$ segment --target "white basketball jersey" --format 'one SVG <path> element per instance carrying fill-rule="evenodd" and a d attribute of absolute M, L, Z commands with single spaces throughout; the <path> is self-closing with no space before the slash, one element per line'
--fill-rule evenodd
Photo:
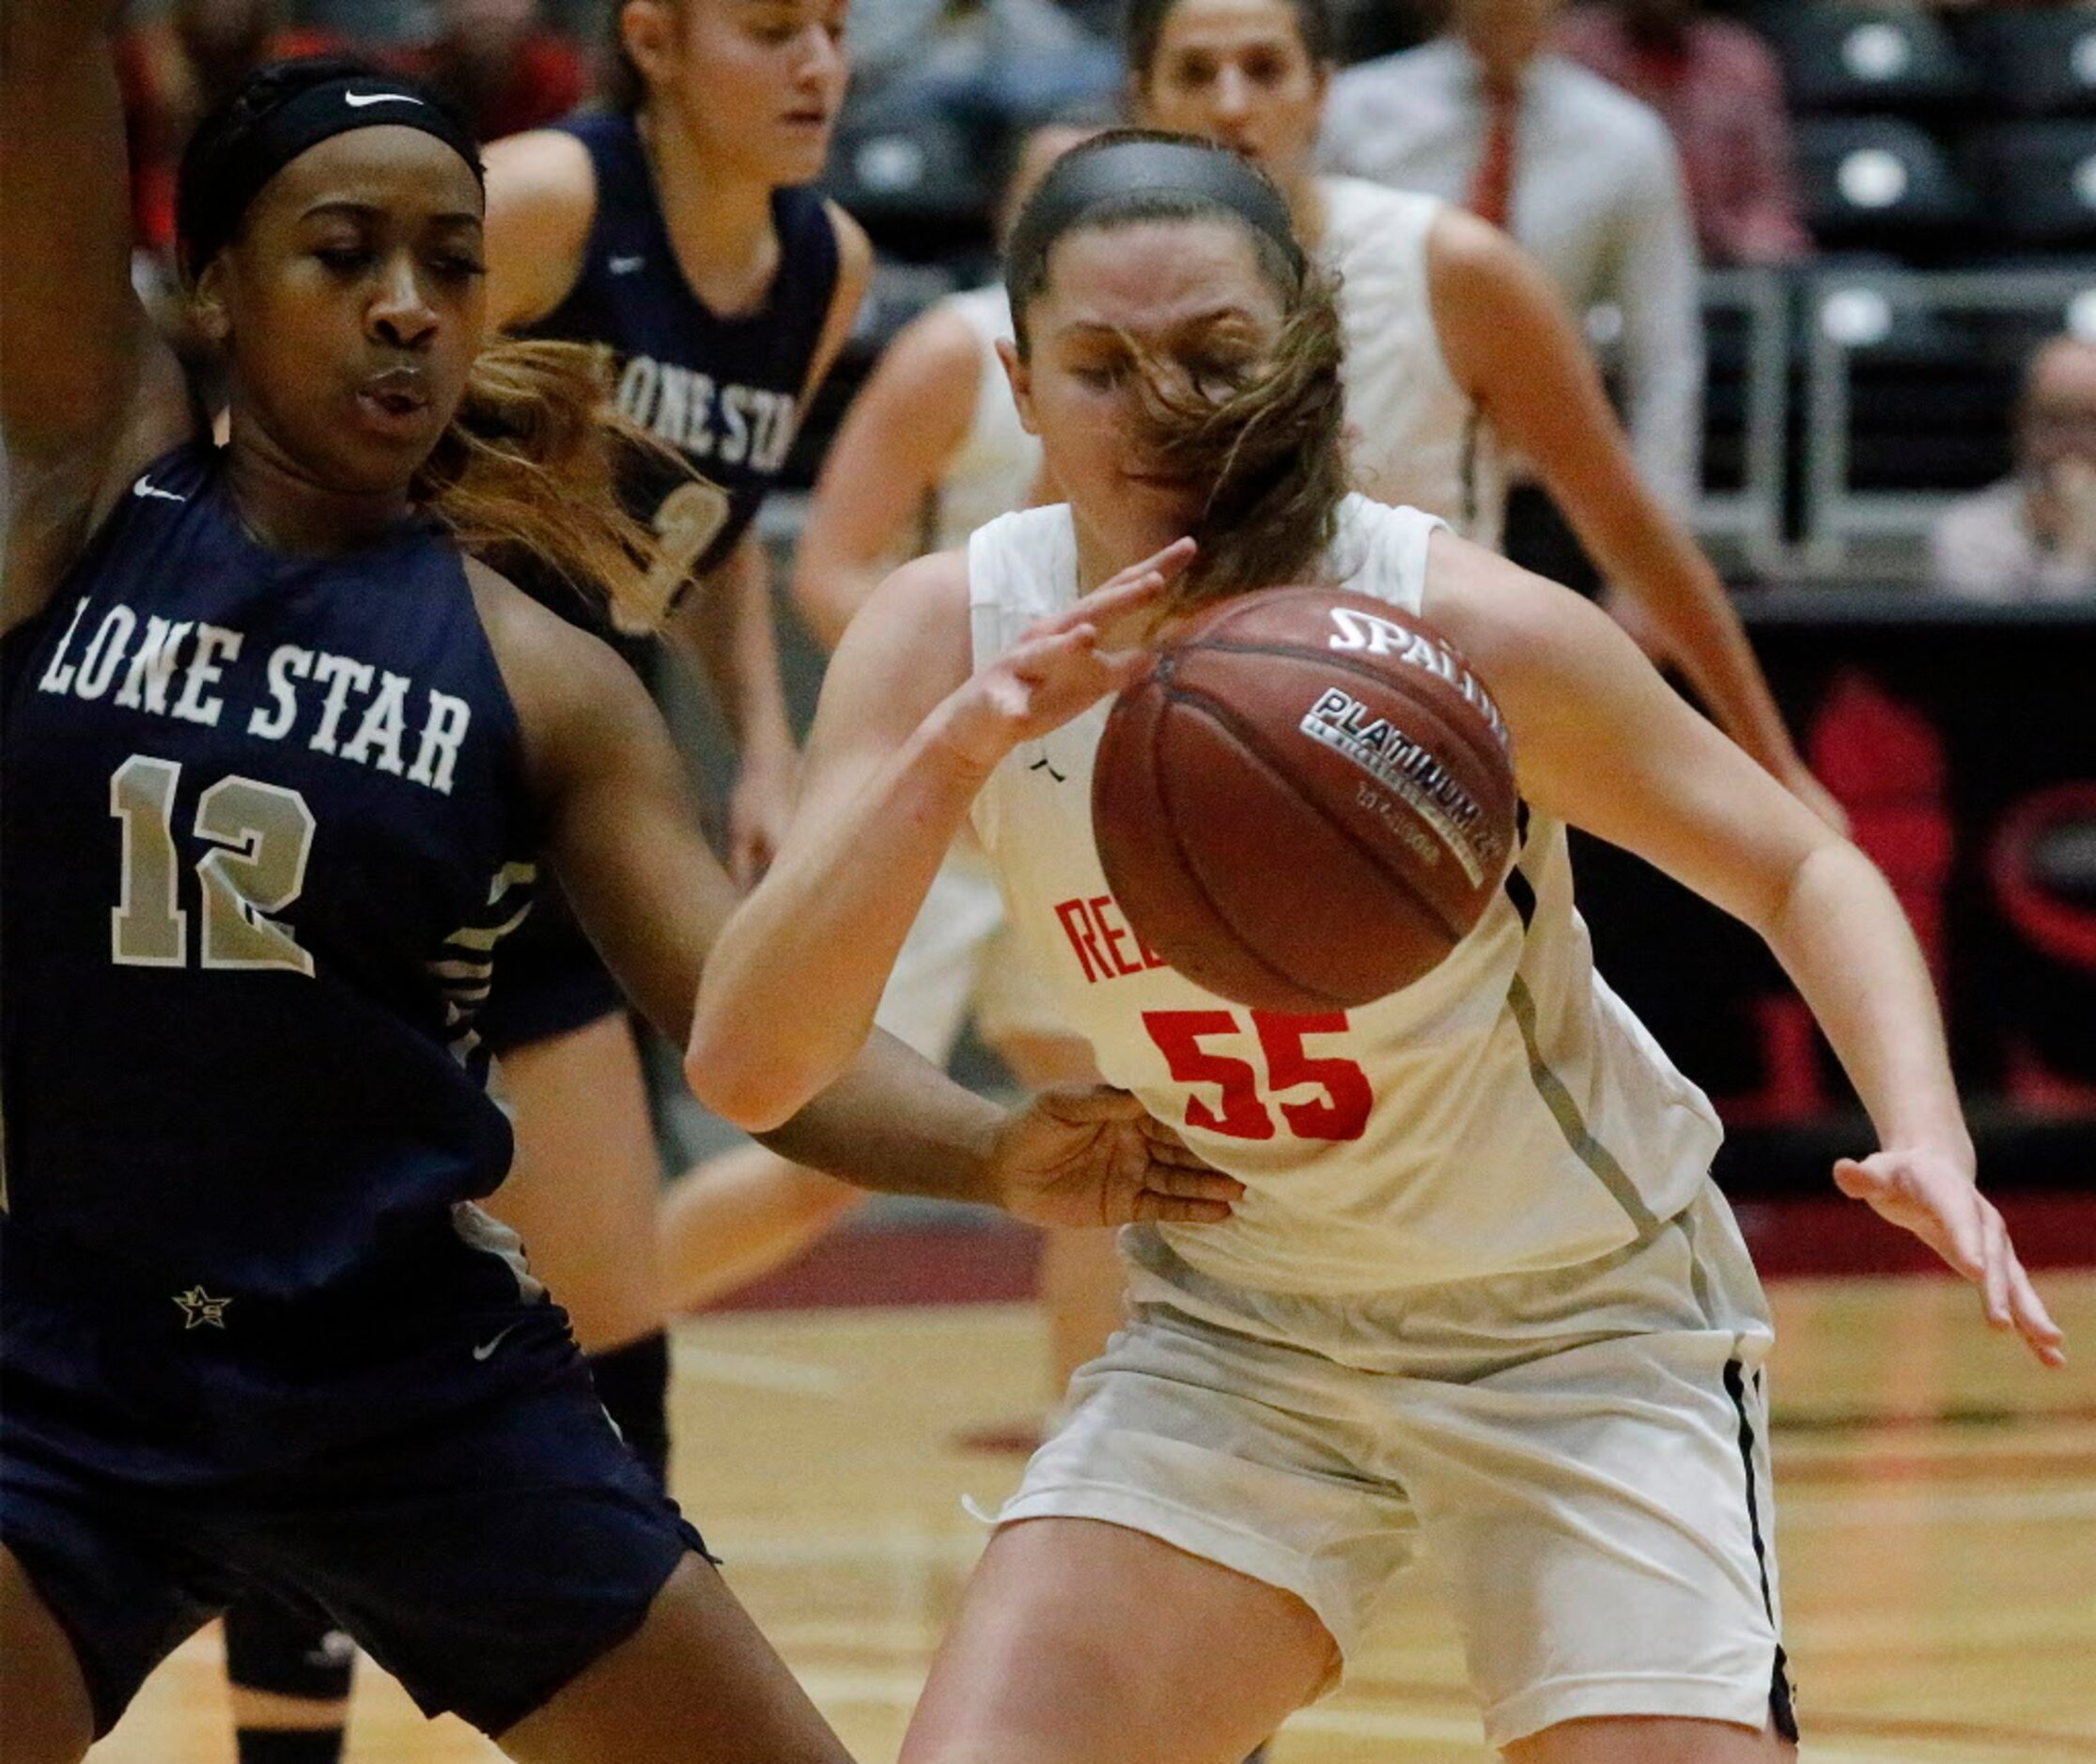
<path fill-rule="evenodd" d="M 955 294 L 943 302 L 972 327 L 981 343 L 981 377 L 970 431 L 939 483 L 932 549 L 958 549 L 983 523 L 1025 504 L 1034 493 L 1041 464 L 1040 442 L 1023 428 L 996 345 L 1014 336 L 1009 302 L 1001 283 Z"/>
<path fill-rule="evenodd" d="M 1101 1070 L 1249 1190 L 1225 1224 L 1162 1228 L 1172 1247 L 1199 1271 L 1245 1286 L 1296 1294 L 1360 1292 L 1573 1264 L 1622 1246 L 1694 1198 L 1721 1137 L 1714 1111 L 1593 971 L 1587 931 L 1576 911 L 1563 828 L 1527 810 L 1514 867 L 1478 926 L 1428 977 L 1356 1012 L 1295 1017 L 1254 1013 L 1195 987 L 1145 950 L 1110 896 L 1094 844 L 1089 807 L 1094 757 L 1109 708 L 1104 703 L 1048 737 L 1009 755 L 978 795 L 973 814 L 1029 964 L 1052 986 L 1059 1014 L 1092 1044 Z M 976 532 L 968 549 L 974 651 L 978 669 L 1001 655 L 1031 622 L 1076 599 L 1076 545 L 1066 505 L 1009 514 Z M 1419 611 L 1434 517 L 1348 496 L 1325 574 L 1332 584 Z"/>
<path fill-rule="evenodd" d="M 1441 348 L 1432 307 L 1427 257 L 1428 232 L 1446 205 L 1435 197 L 1346 178 L 1327 178 L 1318 181 L 1327 218 L 1319 259 L 1343 279 L 1339 302 L 1347 349 L 1343 374 L 1346 393 L 1350 477 L 1356 487 L 1380 503 L 1417 508 L 1439 517 L 1465 537 L 1497 550 L 1503 524 L 1506 479 L 1498 446 L 1473 401 L 1453 379 Z"/>

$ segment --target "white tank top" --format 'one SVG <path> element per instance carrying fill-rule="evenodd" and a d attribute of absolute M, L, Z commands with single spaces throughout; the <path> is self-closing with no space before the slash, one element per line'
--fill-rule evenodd
<path fill-rule="evenodd" d="M 1477 928 L 1423 981 L 1369 1007 L 1315 1019 L 1259 1017 L 1195 986 L 1147 954 L 1110 897 L 1093 841 L 1089 809 L 1093 759 L 1108 710 L 1104 704 L 999 765 L 972 810 L 1027 962 L 1053 989 L 1058 1014 L 1091 1044 L 1101 1070 L 1249 1188 L 1232 1219 L 1220 1225 L 1163 1227 L 1163 1237 L 1197 1271 L 1247 1287 L 1290 1293 L 1356 1293 L 1571 1264 L 1612 1250 L 1682 1210 L 1699 1191 L 1722 1134 L 1713 1110 L 1592 969 L 1588 934 L 1575 908 L 1563 827 L 1528 810 L 1514 868 Z M 1076 538 L 1066 504 L 1009 514 L 976 532 L 968 552 L 975 666 L 986 666 L 1033 620 L 1074 602 Z M 1337 585 L 1419 611 L 1434 517 L 1347 497 L 1326 574 Z"/>
<path fill-rule="evenodd" d="M 973 330 L 981 342 L 981 375 L 970 430 L 938 486 L 932 549 L 958 549 L 975 528 L 1025 503 L 1034 493 L 1041 462 L 1040 443 L 1021 425 L 996 344 L 1014 336 L 1006 290 L 999 284 L 951 295 L 941 303 L 961 317 Z"/>
<path fill-rule="evenodd" d="M 1465 537 L 1497 550 L 1501 538 L 1506 484 L 1499 450 L 1476 406 L 1454 379 L 1442 352 L 1432 307 L 1427 255 L 1428 233 L 1446 205 L 1434 197 L 1343 177 L 1318 179 L 1327 220 L 1319 259 L 1343 279 L 1339 302 L 1347 348 L 1344 370 L 1352 482 L 1360 491 L 1384 503 L 1415 507 L 1439 517 Z"/>

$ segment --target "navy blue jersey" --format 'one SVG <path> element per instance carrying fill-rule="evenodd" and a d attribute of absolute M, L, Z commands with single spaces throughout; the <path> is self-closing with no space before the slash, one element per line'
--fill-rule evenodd
<path fill-rule="evenodd" d="M 596 211 L 579 279 L 563 302 L 532 331 L 536 335 L 609 345 L 617 358 L 620 410 L 676 449 L 707 482 L 694 485 L 670 462 L 637 456 L 629 463 L 626 489 L 630 511 L 662 535 L 665 550 L 687 573 L 702 572 L 723 561 L 748 527 L 784 464 L 799 424 L 801 401 L 836 286 L 839 263 L 835 231 L 820 195 L 803 187 L 774 192 L 771 213 L 780 246 L 778 268 L 763 308 L 733 318 L 717 316 L 692 290 L 677 264 L 647 155 L 631 116 L 607 114 L 579 116 L 559 126 L 587 147 L 596 178 Z"/>
<path fill-rule="evenodd" d="M 331 1293 L 363 1291 L 397 1259 L 437 1305 L 458 1204 L 494 1190 L 513 1149 L 507 1120 L 487 1095 L 472 1023 L 500 938 L 527 909 L 536 839 L 524 790 L 519 728 L 456 548 L 419 520 L 349 555 L 296 559 L 267 549 L 244 531 L 215 449 L 192 443 L 140 476 L 39 617 L 9 635 L 0 660 L 0 1055 L 4 1053 L 9 1277 L 36 1244 L 39 1269 L 79 1257 L 100 1284 L 147 1294 L 177 1323 L 179 1292 L 231 1301 L 218 1326 L 261 1312 L 285 1322 Z"/>

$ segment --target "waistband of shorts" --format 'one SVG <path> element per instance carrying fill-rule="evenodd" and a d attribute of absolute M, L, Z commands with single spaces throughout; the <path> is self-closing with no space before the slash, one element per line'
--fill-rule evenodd
<path fill-rule="evenodd" d="M 125 1261 L 57 1232 L 25 1230 L 18 1224 L 0 1221 L 0 1295 L 9 1310 L 89 1315 L 122 1333 L 133 1323 L 157 1331 L 177 1310 L 229 1329 L 237 1316 L 242 1341 L 275 1352 L 302 1352 L 313 1341 L 334 1343 L 351 1335 L 368 1351 L 386 1342 L 409 1340 L 427 1331 L 431 1319 L 503 1309 L 526 1299 L 506 1265 L 459 1238 L 447 1214 L 411 1226 L 343 1272 L 297 1292 L 270 1292 L 198 1277 L 194 1271 Z"/>
<path fill-rule="evenodd" d="M 1557 1267 L 1514 1271 L 1431 1285 L 1407 1285 L 1345 1294 L 1293 1293 L 1240 1286 L 1195 1268 L 1151 1226 L 1130 1226 L 1119 1238 L 1132 1302 L 1176 1313 L 1205 1328 L 1314 1352 L 1342 1363 L 1390 1370 L 1408 1341 L 1432 1334 L 1453 1360 L 1461 1339 L 1488 1354 L 1549 1353 L 1587 1340 L 1667 1328 L 1702 1328 L 1718 1335 L 1767 1332 L 1766 1313 L 1757 1314 L 1752 1299 L 1759 1284 L 1721 1194 L 1707 1181 L 1685 1208 L 1642 1229 L 1633 1240 L 1598 1257 Z M 1645 1300 L 1670 1300 L 1669 1320 L 1633 1321 Z M 1636 1266 L 1648 1259 L 1680 1277 L 1677 1284 L 1648 1279 Z M 1556 1330 L 1543 1315 L 1562 1303 L 1565 1327 Z M 1670 1242 L 1676 1246 L 1679 1267 L 1654 1256 Z"/>

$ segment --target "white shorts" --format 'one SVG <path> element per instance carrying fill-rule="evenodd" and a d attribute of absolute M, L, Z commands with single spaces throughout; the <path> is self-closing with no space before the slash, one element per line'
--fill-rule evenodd
<path fill-rule="evenodd" d="M 877 1024 L 937 1064 L 945 1065 L 971 1011 L 980 1033 L 993 1047 L 1017 1035 L 1072 1035 L 1057 1018 L 1047 984 L 1033 978 L 1007 927 L 1001 897 L 983 858 L 956 853 L 942 865 L 897 957 L 876 1016 Z"/>
<path fill-rule="evenodd" d="M 1123 1524 L 1296 1594 L 1320 1617 L 1348 1660 L 1373 1631 L 1396 1574 L 1421 1557 L 1450 1587 L 1488 1740 L 1497 1747 L 1576 1717 L 1669 1715 L 1790 1726 L 1771 1524 L 1764 1362 L 1774 1338 L 1758 1280 L 1723 1197 L 1708 1185 L 1689 1210 L 1627 1249 L 1575 1268 L 1340 1300 L 1250 1292 L 1198 1275 L 1145 1227 L 1123 1232 L 1134 1304 L 1130 1324 L 1073 1382 L 1067 1420 L 1036 1454 L 999 1523 L 1064 1515 Z"/>

